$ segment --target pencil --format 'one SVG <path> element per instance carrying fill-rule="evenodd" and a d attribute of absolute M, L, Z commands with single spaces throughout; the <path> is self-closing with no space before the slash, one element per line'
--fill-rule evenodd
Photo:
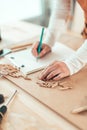
<path fill-rule="evenodd" d="M 43 26 L 41 33 L 40 40 L 37 50 L 38 54 L 38 56 L 41 51 L 42 47 L 42 43 L 44 32 L 44 28 Z"/>

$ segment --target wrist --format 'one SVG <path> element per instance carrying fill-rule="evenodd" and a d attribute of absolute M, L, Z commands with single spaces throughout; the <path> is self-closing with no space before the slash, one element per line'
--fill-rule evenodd
<path fill-rule="evenodd" d="M 83 68 L 83 67 L 87 64 L 82 61 L 81 62 L 81 58 L 80 60 L 76 55 L 73 55 L 68 59 L 63 62 L 67 65 L 68 69 L 69 67 L 70 75 L 71 75 L 76 73 Z"/>

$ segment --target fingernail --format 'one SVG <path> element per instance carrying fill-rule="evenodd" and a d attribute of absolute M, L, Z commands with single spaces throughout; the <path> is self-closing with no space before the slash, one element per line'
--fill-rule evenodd
<path fill-rule="evenodd" d="M 45 78 L 48 80 L 49 80 L 52 78 L 50 77 Z"/>
<path fill-rule="evenodd" d="M 54 78 L 52 79 L 54 80 L 58 80 L 62 77 L 59 76 Z"/>

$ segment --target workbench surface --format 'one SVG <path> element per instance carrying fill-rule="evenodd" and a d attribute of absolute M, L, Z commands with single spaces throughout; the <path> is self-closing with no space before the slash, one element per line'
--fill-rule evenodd
<path fill-rule="evenodd" d="M 86 95 L 87 97 L 87 84 L 86 80 L 87 74 L 87 67 L 86 67 L 78 73 L 70 77 L 64 79 L 62 82 L 66 82 L 72 86 L 71 90 L 60 91 L 58 87 L 53 89 L 49 88 L 43 88 L 39 87 L 36 83 L 38 79 L 40 72 L 35 73 L 28 76 L 32 79 L 29 81 L 25 80 L 22 78 L 15 79 L 10 77 L 8 77 L 0 79 L 0 93 L 2 92 L 8 95 L 16 89 L 18 90 L 18 93 L 11 105 L 9 105 L 9 108 L 7 113 L 1 125 L 1 129 L 4 130 L 18 130 L 18 124 L 20 124 L 21 128 L 19 129 L 24 130 L 26 130 L 30 128 L 32 130 L 39 130 L 40 128 L 44 130 L 58 130 L 77 130 L 81 129 L 86 130 L 87 128 L 86 120 L 87 118 L 87 113 L 82 114 L 78 115 L 73 115 L 71 112 L 73 108 L 81 102 Z M 13 44 L 11 43 L 16 44 L 17 42 L 26 41 L 30 38 L 30 42 L 38 40 L 41 29 L 41 27 L 30 23 L 22 22 L 17 22 L 10 25 L 4 25 L 2 26 L 2 30 L 3 38 L 0 44 L 1 44 L 1 48 Z M 75 50 L 76 50 L 80 47 L 84 40 L 80 35 L 70 32 L 66 32 L 66 34 L 62 35 L 58 41 L 63 43 Z M 32 32 L 32 34 L 30 30 L 34 30 Z M 23 125 L 23 122 L 25 122 L 25 125 Z M 30 126 L 28 122 L 30 122 Z M 31 124 L 34 123 L 33 125 Z"/>

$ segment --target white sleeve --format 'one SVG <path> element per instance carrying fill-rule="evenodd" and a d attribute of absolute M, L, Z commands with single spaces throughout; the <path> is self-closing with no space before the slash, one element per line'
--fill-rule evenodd
<path fill-rule="evenodd" d="M 65 22 L 67 18 L 70 11 L 70 0 L 53 0 L 53 7 L 52 14 L 50 19 L 49 24 L 46 35 L 44 42 L 45 43 L 46 43 L 50 46 L 52 46 L 55 42 L 57 37 L 58 38 L 61 34 L 61 33 L 65 32 L 66 28 L 66 22 Z"/>
<path fill-rule="evenodd" d="M 84 67 L 87 63 L 87 40 L 85 40 L 84 44 L 77 50 L 75 54 L 71 56 L 66 60 L 64 61 L 68 67 L 70 71 L 70 75 L 71 75 L 77 72 Z"/>

